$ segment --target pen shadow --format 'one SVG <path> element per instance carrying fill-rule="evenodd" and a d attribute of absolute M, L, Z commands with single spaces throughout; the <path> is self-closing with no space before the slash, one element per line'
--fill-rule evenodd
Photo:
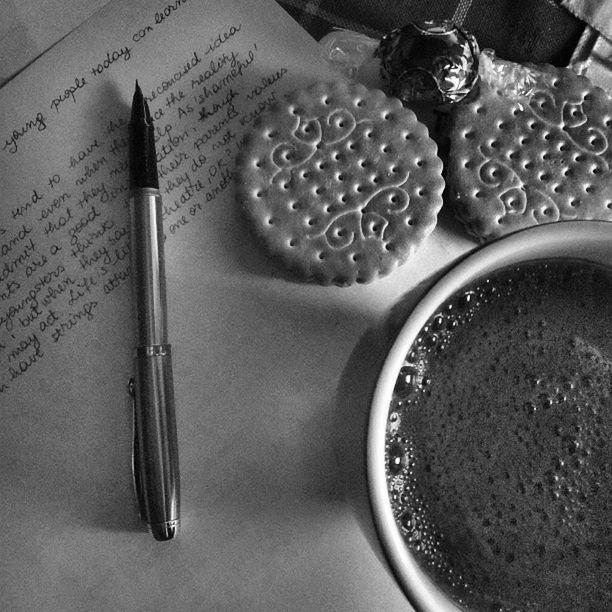
<path fill-rule="evenodd" d="M 103 133 L 110 143 L 107 164 L 109 170 L 108 183 L 105 188 L 109 196 L 109 201 L 105 205 L 111 207 L 112 213 L 117 215 L 122 222 L 127 222 L 127 207 L 124 202 L 129 192 L 128 146 L 128 124 L 131 112 L 131 107 L 127 100 L 131 101 L 132 89 L 128 92 L 120 90 L 117 83 L 109 80 L 104 82 L 100 87 L 95 104 L 91 104 L 85 112 L 87 124 L 92 126 L 92 132 L 98 134 Z"/>
<path fill-rule="evenodd" d="M 131 112 L 130 104 L 127 100 L 131 101 L 132 89 L 128 92 L 121 90 L 116 82 L 108 80 L 101 84 L 95 99 L 95 103 L 91 103 L 84 111 L 87 125 L 91 126 L 92 133 L 98 133 L 102 132 L 107 136 L 119 139 L 126 139 L 128 135 L 128 124 Z M 127 161 L 127 141 L 124 146 L 114 150 L 117 154 L 113 153 L 113 161 Z M 118 155 L 120 150 L 124 151 L 122 155 Z"/>
<path fill-rule="evenodd" d="M 81 518 L 90 525 L 106 531 L 118 532 L 135 532 L 148 530 L 145 524 L 141 521 L 133 483 L 132 466 L 133 406 L 127 383 L 128 376 L 126 373 L 125 391 L 122 397 L 123 403 L 113 408 L 112 422 L 105 423 L 106 431 L 97 433 L 116 443 L 109 445 L 109 452 L 106 457 L 108 464 L 106 468 L 107 479 L 106 486 L 95 488 L 95 503 L 90 506 L 89 514 Z M 107 190 L 115 192 L 120 195 L 106 205 L 113 208 L 110 212 L 119 223 L 129 223 L 128 212 L 124 202 L 129 190 L 128 149 L 128 124 L 131 112 L 130 103 L 133 90 L 123 91 L 115 81 L 108 79 L 101 85 L 95 101 L 85 112 L 87 124 L 92 126 L 92 133 L 103 133 L 111 141 L 109 165 L 111 169 Z M 117 326 L 125 326 L 121 313 L 117 312 Z M 126 339 L 126 344 L 131 352 L 131 343 Z"/>
<path fill-rule="evenodd" d="M 138 505 L 134 485 L 132 466 L 132 437 L 133 409 L 131 397 L 127 391 L 127 384 L 123 403 L 119 409 L 122 413 L 114 419 L 114 424 L 107 424 L 107 430 L 98 433 L 107 439 L 116 441 L 114 445 L 109 445 L 109 453 L 106 458 L 108 462 L 102 482 L 102 486 L 97 486 L 89 506 L 89 512 L 84 513 L 81 518 L 82 522 L 101 530 L 112 532 L 148 532 L 147 525 L 140 519 Z"/>

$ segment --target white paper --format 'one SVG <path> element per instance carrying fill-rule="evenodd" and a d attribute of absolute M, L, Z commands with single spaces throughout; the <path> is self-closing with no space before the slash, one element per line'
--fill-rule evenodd
<path fill-rule="evenodd" d="M 231 173 L 240 137 L 261 110 L 287 90 L 330 76 L 320 57 L 320 49 L 273 1 L 140 1 L 112 3 L 0 90 L 0 173 L 2 177 L 0 300 L 0 513 L 4 526 L 0 538 L 0 608 L 7 610 L 338 610 L 411 609 L 381 558 L 368 523 L 363 471 L 363 439 L 371 389 L 390 339 L 383 334 L 390 316 L 404 311 L 432 277 L 475 243 L 454 234 L 453 223 L 440 225 L 412 261 L 391 276 L 367 286 L 323 288 L 296 282 L 267 259 L 248 231 L 234 200 Z M 156 543 L 138 520 L 131 479 L 131 408 L 126 384 L 132 372 L 133 331 L 127 227 L 127 120 L 136 78 L 149 100 L 158 131 L 158 164 L 164 200 L 170 339 L 173 344 L 184 519 L 176 542 Z"/>
<path fill-rule="evenodd" d="M 0 85 L 21 70 L 59 40 L 68 34 L 108 2 L 108 0 L 38 0 L 34 2 L 19 2 L 15 0 L 3 0 L 0 27 Z"/>

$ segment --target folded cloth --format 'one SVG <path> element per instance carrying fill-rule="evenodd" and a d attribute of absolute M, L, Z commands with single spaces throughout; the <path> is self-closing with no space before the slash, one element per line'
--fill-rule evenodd
<path fill-rule="evenodd" d="M 612 2 L 609 0 L 561 0 L 561 5 L 565 7 L 571 12 L 607 38 L 612 40 Z"/>
<path fill-rule="evenodd" d="M 588 24 L 576 48 L 571 61 L 572 68 L 578 72 L 590 78 L 592 82 L 606 90 L 612 96 L 612 0 L 562 0 L 562 5 L 579 18 Z"/>
<path fill-rule="evenodd" d="M 567 65 L 585 27 L 584 21 L 564 8 L 557 0 L 430 0 L 426 2 L 417 0 L 276 0 L 317 40 L 334 28 L 345 28 L 377 38 L 397 27 L 413 21 L 449 19 L 475 35 L 481 48 L 491 48 L 502 58 L 520 62 L 529 61 L 563 66 Z"/>

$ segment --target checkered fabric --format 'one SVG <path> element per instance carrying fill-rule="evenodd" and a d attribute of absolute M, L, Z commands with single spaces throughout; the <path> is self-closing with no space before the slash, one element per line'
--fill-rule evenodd
<path fill-rule="evenodd" d="M 428 19 L 450 19 L 475 35 L 481 48 L 493 48 L 499 57 L 519 62 L 550 63 L 557 66 L 566 66 L 586 25 L 560 5 L 556 0 L 277 0 L 297 21 L 305 29 L 317 40 L 334 28 L 344 28 L 363 33 L 374 38 L 410 22 Z"/>

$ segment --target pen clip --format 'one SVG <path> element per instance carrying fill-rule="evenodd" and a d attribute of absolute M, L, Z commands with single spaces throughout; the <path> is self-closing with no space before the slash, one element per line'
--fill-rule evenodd
<path fill-rule="evenodd" d="M 136 414 L 136 394 L 134 377 L 131 377 L 128 383 L 128 390 L 132 400 L 133 435 L 132 446 L 132 470 L 134 491 L 138 504 L 139 512 L 141 520 L 144 520 L 144 497 L 142 485 L 142 476 L 140 470 L 141 465 L 140 456 L 138 429 Z"/>

